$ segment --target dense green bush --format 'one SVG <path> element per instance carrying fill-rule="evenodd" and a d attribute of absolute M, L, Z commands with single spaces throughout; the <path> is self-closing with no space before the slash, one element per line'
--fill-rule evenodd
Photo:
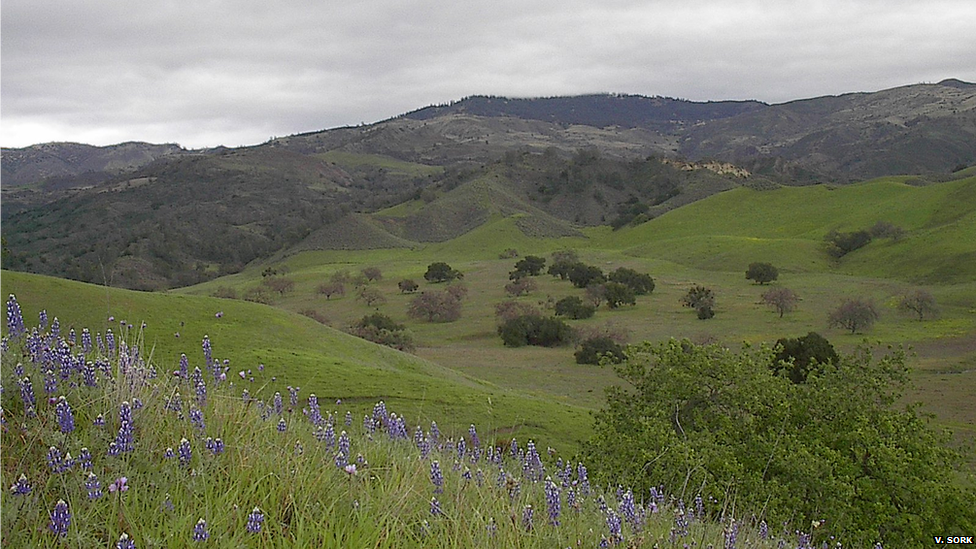
<path fill-rule="evenodd" d="M 776 267 L 768 263 L 757 262 L 749 264 L 744 277 L 748 280 L 752 280 L 761 285 L 774 281 L 778 278 L 778 270 Z"/>
<path fill-rule="evenodd" d="M 839 357 L 831 343 L 827 339 L 815 332 L 810 332 L 805 336 L 794 338 L 780 338 L 776 343 L 778 350 L 774 356 L 774 361 L 772 366 L 774 373 L 786 372 L 787 377 L 794 383 L 805 383 L 810 373 L 821 375 L 827 365 L 837 363 Z"/>
<path fill-rule="evenodd" d="M 599 336 L 584 340 L 580 345 L 580 349 L 574 354 L 577 364 L 600 364 L 601 358 L 607 357 L 605 359 L 614 364 L 622 362 L 626 357 L 622 346 L 609 337 L 605 336 Z"/>
<path fill-rule="evenodd" d="M 555 304 L 554 311 L 557 316 L 566 316 L 572 319 L 584 319 L 592 317 L 595 312 L 595 307 L 585 304 L 579 297 L 573 296 L 569 296 L 559 300 Z"/>
<path fill-rule="evenodd" d="M 871 242 L 872 238 L 870 232 L 863 230 L 847 232 L 830 231 L 825 237 L 825 242 L 828 254 L 835 258 L 840 258 L 847 254 L 867 245 Z"/>
<path fill-rule="evenodd" d="M 909 376 L 902 352 L 897 351 L 876 361 L 866 347 L 824 368 L 823 374 L 798 385 L 773 373 L 774 352 L 770 349 L 746 349 L 738 353 L 716 345 L 698 346 L 673 340 L 659 345 L 647 343 L 628 349 L 627 360 L 614 368 L 631 387 L 609 389 L 607 407 L 596 415 L 596 434 L 583 451 L 600 478 L 648 490 L 661 484 L 688 502 L 700 489 L 703 497 L 736 502 L 736 507 L 757 510 L 770 525 L 789 520 L 801 524 L 820 524 L 813 532 L 815 545 L 843 538 L 846 546 L 869 547 L 879 542 L 886 548 L 923 547 L 930 542 L 933 531 L 945 535 L 969 535 L 976 530 L 976 492 L 959 484 L 952 466 L 958 456 L 944 445 L 945 438 L 932 431 L 914 409 L 896 407 Z"/>
<path fill-rule="evenodd" d="M 568 273 L 569 280 L 578 288 L 584 288 L 592 284 L 598 284 L 606 281 L 606 277 L 601 269 L 597 267 L 581 263 L 577 263 L 571 267 Z"/>
<path fill-rule="evenodd" d="M 551 347 L 566 345 L 572 340 L 573 332 L 572 328 L 563 321 L 551 317 L 545 318 L 532 315 L 524 315 L 503 322 L 498 329 L 499 334 L 506 346 L 517 347 L 528 345 Z"/>
<path fill-rule="evenodd" d="M 645 295 L 653 292 L 655 285 L 651 275 L 644 273 L 640 273 L 632 269 L 624 267 L 619 267 L 608 275 L 608 280 L 614 282 L 626 285 L 637 295 Z"/>
<path fill-rule="evenodd" d="M 441 262 L 435 262 L 430 264 L 424 276 L 425 280 L 432 283 L 445 282 L 457 279 L 463 278 L 463 274 L 449 266 L 447 263 Z"/>
<path fill-rule="evenodd" d="M 604 286 L 603 296 L 606 301 L 609 308 L 614 309 L 626 304 L 635 305 L 636 301 L 635 292 L 629 286 L 615 282 L 607 282 Z"/>

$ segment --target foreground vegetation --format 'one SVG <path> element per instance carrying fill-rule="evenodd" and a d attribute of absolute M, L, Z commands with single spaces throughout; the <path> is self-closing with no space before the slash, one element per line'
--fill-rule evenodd
<path fill-rule="evenodd" d="M 684 545 L 738 547 L 807 546 L 812 535 L 744 514 L 727 501 L 676 497 L 659 488 L 634 492 L 624 487 L 606 490 L 589 481 L 585 464 L 548 452 L 523 438 L 494 443 L 473 424 L 464 435 L 440 433 L 435 423 L 419 425 L 377 402 L 365 416 L 338 399 L 326 401 L 292 386 L 263 400 L 254 396 L 270 374 L 260 368 L 238 374 L 216 358 L 208 337 L 197 351 L 175 362 L 157 363 L 142 354 L 146 331 L 126 325 L 118 336 L 66 329 L 42 316 L 38 327 L 25 326 L 17 300 L 10 296 L 2 359 L 3 394 L 2 513 L 3 545 L 14 547 L 62 546 L 181 547 L 198 544 L 231 547 L 519 547 L 594 546 L 651 547 Z"/>

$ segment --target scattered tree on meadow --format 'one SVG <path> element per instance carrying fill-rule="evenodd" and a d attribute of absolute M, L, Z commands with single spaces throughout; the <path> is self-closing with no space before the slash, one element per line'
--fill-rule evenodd
<path fill-rule="evenodd" d="M 781 318 L 788 312 L 792 312 L 797 306 L 799 299 L 798 295 L 792 289 L 782 287 L 772 288 L 763 293 L 761 297 L 761 301 L 775 310 Z"/>
<path fill-rule="evenodd" d="M 542 271 L 545 265 L 546 261 L 544 258 L 530 255 L 523 258 L 516 262 L 514 271 L 510 274 L 510 278 L 516 278 L 527 275 L 530 276 L 538 276 Z M 522 273 L 516 276 L 515 273 Z"/>
<path fill-rule="evenodd" d="M 577 263 L 570 268 L 568 275 L 569 280 L 578 288 L 585 288 L 592 284 L 599 284 L 605 282 L 606 278 L 602 270 L 596 266 L 592 266 L 581 263 Z"/>
<path fill-rule="evenodd" d="M 449 285 L 445 290 L 448 295 L 452 297 L 459 302 L 463 301 L 467 295 L 469 290 L 467 286 L 462 283 L 454 282 Z"/>
<path fill-rule="evenodd" d="M 450 267 L 447 263 L 441 262 L 436 262 L 429 265 L 424 277 L 429 282 L 434 283 L 445 282 L 457 279 L 463 278 L 462 273 Z"/>
<path fill-rule="evenodd" d="M 372 342 L 392 347 L 404 351 L 409 351 L 413 349 L 413 339 L 410 333 L 405 330 L 405 326 L 394 321 L 389 316 L 378 313 L 365 316 L 347 329 L 348 333 Z"/>
<path fill-rule="evenodd" d="M 904 237 L 905 231 L 902 227 L 897 226 L 890 222 L 886 221 L 877 221 L 868 231 L 873 238 L 887 238 L 897 241 Z"/>
<path fill-rule="evenodd" d="M 263 277 L 262 284 L 270 290 L 277 293 L 282 296 L 293 289 L 295 284 L 293 280 L 284 277 L 274 276 Z"/>
<path fill-rule="evenodd" d="M 768 263 L 754 262 L 749 265 L 744 277 L 748 280 L 752 280 L 761 285 L 774 281 L 778 278 L 778 269 L 773 265 Z"/>
<path fill-rule="evenodd" d="M 619 344 L 609 337 L 603 336 L 599 336 L 582 341 L 579 350 L 574 354 L 577 364 L 601 364 L 601 359 L 605 359 L 612 364 L 617 364 L 623 361 L 626 357 L 623 346 Z"/>
<path fill-rule="evenodd" d="M 560 278 L 561 280 L 565 280 L 569 278 L 569 274 L 573 267 L 578 264 L 578 261 L 567 261 L 563 260 L 557 261 L 554 260 L 546 272 L 551 276 Z"/>
<path fill-rule="evenodd" d="M 840 258 L 849 253 L 869 244 L 872 240 L 872 236 L 868 231 L 864 230 L 842 233 L 835 230 L 829 232 L 824 238 L 828 254 L 835 258 Z"/>
<path fill-rule="evenodd" d="M 333 282 L 343 284 L 348 283 L 352 281 L 352 277 L 348 270 L 340 270 L 333 273 L 330 277 L 330 281 Z"/>
<path fill-rule="evenodd" d="M 521 316 L 543 316 L 543 312 L 533 305 L 519 301 L 512 300 L 508 300 L 495 304 L 495 315 L 500 320 L 500 324 Z"/>
<path fill-rule="evenodd" d="M 333 295 L 344 295 L 345 291 L 344 283 L 337 281 L 330 281 L 320 284 L 317 288 L 317 292 L 326 296 L 327 300 L 330 300 Z"/>
<path fill-rule="evenodd" d="M 853 334 L 861 330 L 869 328 L 876 321 L 880 318 L 880 312 L 872 301 L 858 298 L 847 299 L 836 309 L 829 314 L 828 319 L 828 325 L 831 327 L 840 327 L 848 330 Z"/>
<path fill-rule="evenodd" d="M 794 383 L 805 383 L 810 373 L 821 375 L 824 371 L 824 366 L 837 363 L 839 357 L 831 343 L 827 339 L 815 332 L 810 332 L 805 336 L 794 338 L 782 338 L 776 341 L 776 352 L 771 366 L 774 373 L 786 372 L 787 377 Z"/>
<path fill-rule="evenodd" d="M 408 317 L 434 323 L 454 322 L 461 317 L 461 300 L 445 290 L 446 291 L 431 291 L 423 292 L 412 299 L 406 312 Z"/>
<path fill-rule="evenodd" d="M 411 279 L 405 279 L 398 282 L 398 287 L 402 293 L 412 293 L 416 291 L 419 287 L 419 285 Z"/>
<path fill-rule="evenodd" d="M 703 320 L 712 318 L 714 314 L 715 299 L 714 294 L 711 289 L 699 285 L 695 285 L 681 298 L 680 302 L 685 306 L 695 309 L 697 313 L 698 318 Z"/>
<path fill-rule="evenodd" d="M 652 293 L 655 287 L 654 281 L 650 275 L 645 273 L 640 273 L 632 269 L 624 267 L 620 267 L 608 275 L 608 280 L 625 285 L 631 289 L 635 295 L 646 295 Z"/>
<path fill-rule="evenodd" d="M 504 290 L 505 288 L 506 293 L 512 296 L 517 297 L 528 294 L 537 289 L 537 285 L 536 282 L 526 277 L 518 278 L 505 285 Z"/>
<path fill-rule="evenodd" d="M 938 309 L 935 297 L 929 292 L 923 289 L 916 289 L 909 292 L 902 297 L 899 303 L 898 308 L 903 311 L 911 313 L 916 316 L 918 321 L 922 321 L 926 317 L 932 318 L 938 314 Z"/>
<path fill-rule="evenodd" d="M 604 284 L 600 283 L 595 283 L 585 287 L 584 295 L 586 302 L 595 308 L 599 307 L 606 298 L 606 288 Z"/>
<path fill-rule="evenodd" d="M 517 347 L 528 345 L 551 347 L 566 345 L 572 340 L 574 333 L 571 327 L 561 320 L 551 317 L 546 318 L 534 316 L 522 316 L 506 321 L 499 326 L 498 333 L 506 346 Z"/>
<path fill-rule="evenodd" d="M 555 303 L 554 310 L 555 315 L 560 316 L 566 316 L 572 319 L 584 319 L 592 317 L 595 312 L 595 306 L 584 304 L 582 300 L 576 296 L 569 296 L 559 300 Z"/>
<path fill-rule="evenodd" d="M 385 303 L 386 299 L 380 290 L 372 286 L 363 286 L 359 288 L 357 295 L 357 299 L 366 303 L 366 305 L 371 307 L 374 305 Z"/>
<path fill-rule="evenodd" d="M 635 292 L 627 285 L 615 282 L 608 282 L 603 285 L 604 289 L 604 297 L 609 308 L 614 309 L 626 304 L 631 305 L 636 305 L 636 299 Z"/>
<path fill-rule="evenodd" d="M 554 251 L 550 256 L 552 263 L 568 263 L 572 264 L 580 261 L 578 254 L 574 249 L 565 249 Z"/>
<path fill-rule="evenodd" d="M 362 269 L 361 274 L 366 280 L 370 282 L 374 281 L 378 281 L 382 279 L 382 273 L 379 268 L 374 266 L 370 266 Z"/>

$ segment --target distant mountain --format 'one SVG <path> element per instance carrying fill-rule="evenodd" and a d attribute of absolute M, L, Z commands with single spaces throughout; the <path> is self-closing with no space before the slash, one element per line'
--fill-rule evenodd
<path fill-rule="evenodd" d="M 577 235 L 579 226 L 638 224 L 662 213 L 719 192 L 741 186 L 761 189 L 829 181 L 839 183 L 891 174 L 925 174 L 925 180 L 937 180 L 961 166 L 976 164 L 976 86 L 956 79 L 941 82 L 768 105 L 757 101 L 696 102 L 658 97 L 611 95 L 523 99 L 475 96 L 447 105 L 426 107 L 373 125 L 332 129 L 280 138 L 256 147 L 187 151 L 177 146 L 128 143 L 105 147 L 61 143 L 2 150 L 4 267 L 134 288 L 155 289 L 190 284 L 239 269 L 245 264 L 298 250 L 397 247 L 453 239 L 495 219 L 511 217 L 526 236 Z"/>
<path fill-rule="evenodd" d="M 71 178 L 85 174 L 99 174 L 112 175 L 137 168 L 163 157 L 185 154 L 186 150 L 175 144 L 153 144 L 141 142 L 129 142 L 103 147 L 74 143 L 45 143 L 22 148 L 2 148 L 2 182 L 5 187 L 17 187 L 36 184 L 70 182 Z"/>

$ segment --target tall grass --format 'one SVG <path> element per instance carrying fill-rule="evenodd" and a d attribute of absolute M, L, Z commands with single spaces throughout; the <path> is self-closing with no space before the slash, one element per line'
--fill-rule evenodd
<path fill-rule="evenodd" d="M 185 364 L 155 364 L 143 354 L 142 330 L 125 325 L 113 344 L 93 333 L 91 345 L 80 333 L 62 334 L 52 325 L 23 329 L 15 299 L 11 295 L 2 358 L 2 544 L 6 547 L 125 547 L 127 541 L 140 548 L 201 546 L 244 547 L 681 547 L 685 546 L 764 547 L 804 544 L 806 537 L 773 532 L 718 502 L 679 502 L 657 490 L 644 494 L 589 486 L 584 465 L 521 441 L 504 442 L 480 439 L 475 426 L 464 436 L 439 435 L 435 425 L 414 425 L 379 403 L 364 417 L 339 400 L 324 402 L 291 387 L 263 401 L 253 397 L 278 388 L 258 369 L 238 375 L 194 343 Z"/>

